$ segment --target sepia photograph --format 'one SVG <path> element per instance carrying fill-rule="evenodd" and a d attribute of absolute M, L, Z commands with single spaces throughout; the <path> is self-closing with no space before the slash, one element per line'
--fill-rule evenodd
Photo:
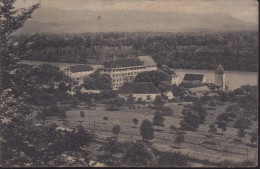
<path fill-rule="evenodd" d="M 211 167 L 258 167 L 258 80 L 259 58 L 259 2 L 255 0 L 0 0 L 0 162 L 0 166 L 9 168 L 18 167 L 168 167 L 204 168 Z"/>

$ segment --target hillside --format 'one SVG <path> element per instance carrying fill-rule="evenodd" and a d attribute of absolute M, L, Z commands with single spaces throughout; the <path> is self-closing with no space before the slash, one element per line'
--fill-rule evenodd
<path fill-rule="evenodd" d="M 64 10 L 53 8 L 41 8 L 33 14 L 33 18 L 26 23 L 20 32 L 25 33 L 47 32 L 56 33 L 73 33 L 96 32 L 134 32 L 138 31 L 171 32 L 199 32 L 203 31 L 211 32 L 236 31 L 257 30 L 258 26 L 252 23 L 243 21 L 228 15 L 216 13 L 212 14 L 183 13 L 177 12 L 132 11 L 101 11 L 79 10 Z"/>

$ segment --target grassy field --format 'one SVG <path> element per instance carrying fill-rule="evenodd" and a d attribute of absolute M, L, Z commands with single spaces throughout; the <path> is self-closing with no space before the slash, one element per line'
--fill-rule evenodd
<path fill-rule="evenodd" d="M 203 160 L 206 159 L 213 162 L 219 162 L 219 153 L 217 145 L 205 145 L 200 143 L 204 141 L 215 140 L 220 141 L 220 149 L 221 161 L 226 160 L 231 160 L 235 162 L 240 162 L 246 159 L 257 159 L 257 148 L 252 148 L 245 145 L 245 143 L 249 143 L 250 136 L 247 134 L 242 143 L 234 143 L 233 139 L 237 137 L 237 129 L 233 128 L 233 124 L 229 122 L 227 130 L 222 136 L 219 128 L 218 133 L 214 135 L 214 139 L 208 137 L 208 125 L 214 123 L 218 114 L 222 113 L 230 103 L 226 103 L 225 105 L 218 105 L 216 110 L 208 110 L 208 115 L 205 123 L 200 125 L 197 131 L 193 132 L 187 131 L 185 137 L 185 141 L 181 143 L 181 149 L 174 141 L 174 135 L 170 130 L 171 125 L 178 127 L 182 117 L 181 111 L 182 111 L 184 104 L 190 104 L 188 103 L 182 103 L 182 105 L 178 105 L 178 103 L 166 103 L 165 106 L 171 107 L 174 112 L 173 116 L 165 116 L 164 127 L 160 127 L 161 131 L 155 133 L 155 138 L 151 141 L 155 147 L 162 151 L 180 151 L 194 158 Z M 118 137 L 120 141 L 124 141 L 132 139 L 135 140 L 142 139 L 139 133 L 139 128 L 142 121 L 146 118 L 152 121 L 155 110 L 148 108 L 148 104 L 144 105 L 135 104 L 135 108 L 139 106 L 141 108 L 131 109 L 127 106 L 123 107 L 118 111 L 106 111 L 104 105 L 100 104 L 97 105 L 95 110 L 90 110 L 86 108 L 86 105 L 80 104 L 78 108 L 67 111 L 67 116 L 68 126 L 64 126 L 67 128 L 72 128 L 79 124 L 81 119 L 79 111 L 84 111 L 86 116 L 83 120 L 82 125 L 87 129 L 94 131 L 94 127 L 96 136 L 100 138 L 105 138 L 113 135 L 111 131 L 114 124 L 120 124 L 121 130 Z M 63 121 L 61 121 L 56 117 L 47 117 L 47 123 L 55 123 L 61 126 L 63 126 Z M 250 129 L 246 130 L 246 132 L 255 131 L 257 125 L 255 121 Z M 136 117 L 139 121 L 137 125 L 134 124 L 132 119 Z M 107 121 L 103 120 L 104 116 L 108 117 Z M 154 129 L 157 129 L 156 125 Z"/>

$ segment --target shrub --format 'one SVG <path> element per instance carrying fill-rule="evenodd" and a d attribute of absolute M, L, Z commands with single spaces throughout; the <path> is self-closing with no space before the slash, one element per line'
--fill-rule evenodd
<path fill-rule="evenodd" d="M 162 154 L 161 152 L 158 160 L 158 165 L 162 167 L 166 167 L 181 166 L 187 166 L 188 159 L 186 155 L 184 155 L 179 152 L 163 152 Z"/>

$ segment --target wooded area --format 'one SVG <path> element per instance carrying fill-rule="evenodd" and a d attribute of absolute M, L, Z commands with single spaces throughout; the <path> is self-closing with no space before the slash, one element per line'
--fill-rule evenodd
<path fill-rule="evenodd" d="M 105 60 L 111 59 L 113 56 L 117 58 L 142 55 L 151 55 L 158 64 L 165 64 L 172 68 L 193 69 L 215 69 L 220 64 L 224 65 L 225 70 L 244 71 L 257 71 L 258 56 L 257 37 L 257 32 L 243 32 L 221 33 L 162 33 L 148 32 L 146 33 L 95 33 L 73 34 L 39 34 L 35 37 L 35 41 L 30 55 L 24 59 L 59 62 L 80 63 L 103 64 Z M 20 41 L 26 38 L 25 34 L 14 38 L 19 41 Z"/>

